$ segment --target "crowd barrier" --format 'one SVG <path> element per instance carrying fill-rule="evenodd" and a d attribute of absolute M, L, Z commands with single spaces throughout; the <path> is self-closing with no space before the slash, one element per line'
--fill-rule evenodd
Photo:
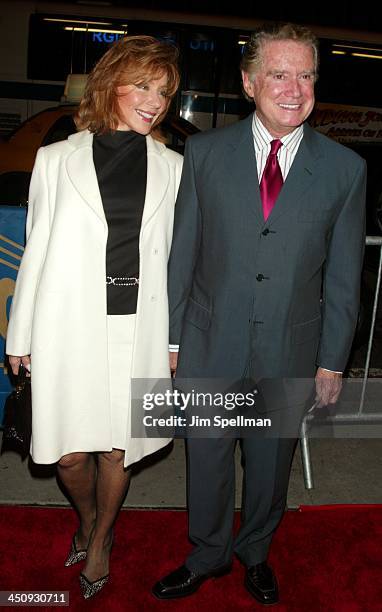
<path fill-rule="evenodd" d="M 325 416 L 321 423 L 321 427 L 344 425 L 350 425 L 353 429 L 353 437 L 359 437 L 358 432 L 360 432 L 353 426 L 367 424 L 373 425 L 382 423 L 382 413 L 378 412 L 379 400 L 381 394 L 378 388 L 378 393 L 374 395 L 377 399 L 373 407 L 373 411 L 365 411 L 365 399 L 367 386 L 369 381 L 370 363 L 373 346 L 375 327 L 376 323 L 380 288 L 382 272 L 382 237 L 370 236 L 366 236 L 366 247 L 379 247 L 379 261 L 374 295 L 372 315 L 369 334 L 361 386 L 358 400 L 356 408 L 353 412 L 347 412 L 343 413 L 334 410 L 334 414 Z M 314 488 L 312 461 L 309 439 L 310 427 L 315 418 L 314 414 L 308 413 L 302 421 L 300 433 L 300 444 L 305 488 L 309 490 Z M 371 435 L 379 435 L 379 430 Z"/>

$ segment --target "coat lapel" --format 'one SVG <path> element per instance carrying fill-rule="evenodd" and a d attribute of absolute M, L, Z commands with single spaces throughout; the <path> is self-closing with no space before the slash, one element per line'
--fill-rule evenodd
<path fill-rule="evenodd" d="M 103 224 L 107 226 L 94 164 L 92 147 L 93 141 L 93 135 L 86 130 L 69 136 L 69 142 L 74 149 L 67 159 L 66 165 L 69 178 L 83 200 L 91 209 Z M 146 136 L 147 148 L 147 179 L 145 201 L 142 222 L 142 231 L 160 205 L 168 188 L 170 177 L 169 166 L 163 154 L 166 146 L 150 137 Z"/>
<path fill-rule="evenodd" d="M 315 138 L 314 130 L 309 125 L 304 124 L 304 135 L 287 177 L 272 211 L 267 220 L 266 225 L 270 226 L 283 215 L 291 212 L 307 190 L 311 189 L 313 183 L 317 182 L 320 176 L 318 159 L 323 156 L 321 149 Z"/>
<path fill-rule="evenodd" d="M 85 130 L 75 134 L 69 137 L 69 142 L 75 150 L 68 156 L 66 164 L 68 175 L 73 185 L 78 192 L 82 199 L 91 209 L 103 224 L 106 226 L 106 222 L 93 159 L 93 151 L 92 146 L 93 140 L 93 136 L 89 131 Z"/>
<path fill-rule="evenodd" d="M 168 189 L 170 178 L 170 172 L 168 163 L 163 154 L 165 150 L 165 145 L 155 140 L 150 136 L 146 136 L 147 150 L 147 177 L 145 201 L 142 220 L 142 232 L 161 204 Z"/>

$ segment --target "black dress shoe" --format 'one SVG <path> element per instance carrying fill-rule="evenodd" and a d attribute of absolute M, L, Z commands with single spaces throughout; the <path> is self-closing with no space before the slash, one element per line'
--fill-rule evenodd
<path fill-rule="evenodd" d="M 222 576 L 229 573 L 231 569 L 231 565 L 226 565 L 203 574 L 198 574 L 193 572 L 183 565 L 156 583 L 152 590 L 153 595 L 159 599 L 169 599 L 183 597 L 190 595 L 196 592 L 205 580 L 209 578 Z"/>
<path fill-rule="evenodd" d="M 266 605 L 269 605 L 277 603 L 279 599 L 278 592 L 278 587 L 276 578 L 271 568 L 270 568 L 265 561 L 261 563 L 247 568 L 245 580 L 245 586 L 250 593 L 259 602 Z"/>

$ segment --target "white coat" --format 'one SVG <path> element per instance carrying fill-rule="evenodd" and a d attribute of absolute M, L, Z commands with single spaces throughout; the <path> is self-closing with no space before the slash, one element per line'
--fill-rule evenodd
<path fill-rule="evenodd" d="M 87 452 L 112 450 L 110 419 L 107 340 L 106 249 L 108 231 L 93 161 L 91 132 L 84 131 L 38 151 L 31 181 L 27 227 L 27 242 L 17 279 L 8 328 L 6 354 L 21 356 L 31 353 L 33 417 L 31 454 L 35 462 L 49 464 L 72 452 L 83 451 Z M 181 173 L 182 157 L 147 135 L 147 185 L 140 236 L 140 280 L 132 361 L 132 378 L 169 378 L 168 337 L 167 266 L 172 236 L 174 206 Z M 133 463 L 167 444 L 170 440 L 155 438 L 133 438 L 129 442 L 124 465 Z"/>

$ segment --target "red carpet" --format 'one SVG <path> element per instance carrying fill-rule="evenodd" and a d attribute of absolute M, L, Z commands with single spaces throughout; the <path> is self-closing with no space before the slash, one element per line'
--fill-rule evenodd
<path fill-rule="evenodd" d="M 70 590 L 70 610 L 131 611 L 149 610 L 182 612 L 219 610 L 229 612 L 237 610 L 264 610 L 263 606 L 258 605 L 243 587 L 243 568 L 236 559 L 231 575 L 206 582 L 197 594 L 181 600 L 164 602 L 157 601 L 150 594 L 151 585 L 164 574 L 182 563 L 189 548 L 186 536 L 187 524 L 186 513 L 181 511 L 122 511 L 117 524 L 111 567 L 111 581 L 99 595 L 87 602 L 81 598 L 78 585 L 79 565 L 66 569 L 63 564 L 77 522 L 73 511 L 66 509 L 29 508 L 9 506 L 0 508 L 0 547 L 1 551 L 0 590 Z M 282 611 L 359 612 L 382 610 L 382 505 L 371 506 L 336 506 L 304 507 L 295 512 L 287 512 L 273 542 L 270 560 L 278 576 L 282 601 L 275 609 Z"/>

